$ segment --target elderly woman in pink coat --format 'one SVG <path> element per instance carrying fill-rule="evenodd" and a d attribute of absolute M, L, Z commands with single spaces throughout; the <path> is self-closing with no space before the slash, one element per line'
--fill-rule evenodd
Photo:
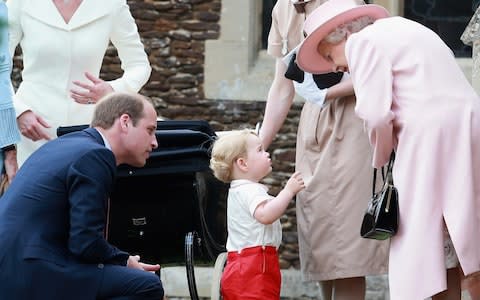
<path fill-rule="evenodd" d="M 299 66 L 309 73 L 321 73 L 335 71 L 350 72 L 357 98 L 355 112 L 365 123 L 374 152 L 373 167 L 380 167 L 387 162 L 392 149 L 397 153 L 393 175 L 399 194 L 400 223 L 398 233 L 392 238 L 389 259 L 389 284 L 392 300 L 443 299 L 461 299 L 459 267 L 467 276 L 480 271 L 480 100 L 457 64 L 452 52 L 434 32 L 418 23 L 399 17 L 390 17 L 383 7 L 375 5 L 359 5 L 353 0 L 336 0 L 327 2 L 319 7 L 307 18 L 304 27 L 307 37 L 300 47 L 297 58 Z"/>

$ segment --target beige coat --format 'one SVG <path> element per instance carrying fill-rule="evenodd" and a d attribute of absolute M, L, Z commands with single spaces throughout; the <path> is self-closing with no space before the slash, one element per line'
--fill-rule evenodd
<path fill-rule="evenodd" d="M 301 172 L 308 184 L 307 188 L 297 195 L 297 216 L 301 269 L 305 280 L 312 281 L 328 280 L 386 273 L 387 269 L 388 241 L 380 242 L 361 238 L 359 233 L 363 214 L 371 195 L 373 169 L 371 165 L 372 154 L 368 139 L 361 120 L 354 115 L 355 97 L 333 100 L 322 109 L 319 105 L 306 102 L 303 108 L 300 120 L 297 139 L 296 169 Z M 272 27 L 270 31 L 268 52 L 275 57 L 279 57 L 290 51 L 302 41 L 302 28 L 305 16 L 297 13 L 289 0 L 279 0 L 272 13 Z M 318 6 L 322 0 L 315 0 L 306 5 Z"/>
<path fill-rule="evenodd" d="M 9 43 L 11 54 L 20 43 L 23 56 L 22 82 L 13 98 L 17 116 L 26 111 L 31 110 L 45 119 L 51 126 L 48 133 L 55 138 L 57 126 L 70 126 L 90 123 L 95 105 L 77 104 L 69 95 L 69 90 L 75 86 L 71 82 L 76 80 L 88 82 L 83 72 L 89 72 L 98 78 L 106 50 L 111 41 L 118 51 L 123 71 L 123 76 L 109 82 L 115 91 L 136 92 L 146 83 L 150 75 L 151 68 L 137 29 L 135 21 L 130 13 L 126 0 L 83 0 L 79 7 L 67 25 L 51 0 L 7 0 L 10 35 Z M 45 141 L 34 142 L 22 136 L 22 140 L 18 145 L 18 157 L 20 164 Z"/>
<path fill-rule="evenodd" d="M 372 191 L 372 185 L 371 148 L 361 120 L 354 115 L 355 97 L 348 97 L 329 102 L 322 110 L 317 104 L 305 103 L 301 115 L 297 138 L 296 170 L 301 172 L 308 183 L 307 188 L 297 195 L 297 220 L 302 274 L 306 280 L 317 281 L 387 273 L 388 241 L 377 241 L 364 239 L 360 235 L 360 225 Z M 378 190 L 381 183 L 377 183 Z"/>

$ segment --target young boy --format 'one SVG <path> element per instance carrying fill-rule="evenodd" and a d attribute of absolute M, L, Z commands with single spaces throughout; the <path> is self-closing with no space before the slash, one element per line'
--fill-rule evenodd
<path fill-rule="evenodd" d="M 227 205 L 227 223 L 228 235 L 226 248 L 228 252 L 227 261 L 221 280 L 221 290 L 224 300 L 241 299 L 280 299 L 281 277 L 277 250 L 281 242 L 282 229 L 279 218 L 283 215 L 289 203 L 296 194 L 305 187 L 302 177 L 299 173 L 294 173 L 287 183 L 284 189 L 275 197 L 269 195 L 267 187 L 258 182 L 272 171 L 269 153 L 264 150 L 261 140 L 252 130 L 245 129 L 232 131 L 220 136 L 213 146 L 210 166 L 214 173 L 215 177 L 224 182 L 230 183 Z"/>

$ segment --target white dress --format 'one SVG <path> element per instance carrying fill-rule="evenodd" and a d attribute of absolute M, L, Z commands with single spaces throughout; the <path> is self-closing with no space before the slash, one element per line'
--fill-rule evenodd
<path fill-rule="evenodd" d="M 52 0 L 7 0 L 9 13 L 8 18 L 10 32 L 9 47 L 12 54 L 19 43 L 23 56 L 22 81 L 14 97 L 14 101 L 17 117 L 29 109 L 44 118 L 51 126 L 48 133 L 55 138 L 57 126 L 70 126 L 90 123 L 95 105 L 78 104 L 70 97 L 69 90 L 75 86 L 71 83 L 75 80 L 87 82 L 84 73 L 89 72 L 98 77 L 109 42 L 117 49 L 124 75 L 119 78 L 109 82 L 115 91 L 136 92 L 149 80 L 151 68 L 137 29 L 134 19 L 125 0 L 83 0 L 67 25 Z M 18 158 L 20 164 L 45 141 L 34 142 L 22 136 L 22 141 L 18 145 Z"/>

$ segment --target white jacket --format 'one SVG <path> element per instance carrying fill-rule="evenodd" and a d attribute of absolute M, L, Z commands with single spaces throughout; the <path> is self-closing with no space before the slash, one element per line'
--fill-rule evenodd
<path fill-rule="evenodd" d="M 151 68 L 137 29 L 136 23 L 129 10 L 126 0 L 83 0 L 67 25 L 52 0 L 7 0 L 10 34 L 9 45 L 12 55 L 19 43 L 23 54 L 22 81 L 14 97 L 14 101 L 17 117 L 25 111 L 30 110 L 43 117 L 51 126 L 49 134 L 55 137 L 57 127 L 90 123 L 95 105 L 77 104 L 70 96 L 70 89 L 75 86 L 71 83 L 75 80 L 87 82 L 84 73 L 89 72 L 98 77 L 106 50 L 110 42 L 117 48 L 123 74 L 120 78 L 109 82 L 115 91 L 138 92 L 149 79 Z M 20 164 L 45 141 L 34 142 L 24 137 L 18 147 L 18 153 Z"/>

